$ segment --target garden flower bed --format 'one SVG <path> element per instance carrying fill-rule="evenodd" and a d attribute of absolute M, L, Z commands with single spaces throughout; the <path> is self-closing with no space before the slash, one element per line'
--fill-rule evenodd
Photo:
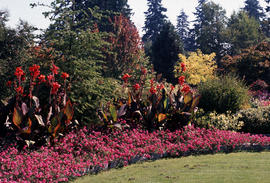
<path fill-rule="evenodd" d="M 26 149 L 19 151 L 15 148 L 15 144 L 1 150 L 0 155 L 0 182 L 64 182 L 74 178 L 80 176 L 90 173 L 94 173 L 111 168 L 124 166 L 139 161 L 162 158 L 163 157 L 179 157 L 194 154 L 225 152 L 229 152 L 241 150 L 258 150 L 269 149 L 270 143 L 270 137 L 259 135 L 253 135 L 213 129 L 211 130 L 201 129 L 190 126 L 174 132 L 166 131 L 156 131 L 152 133 L 142 130 L 137 130 L 115 131 L 111 133 L 105 133 L 90 131 L 85 128 L 75 132 L 71 132 L 53 146 L 44 146 L 35 151 Z"/>

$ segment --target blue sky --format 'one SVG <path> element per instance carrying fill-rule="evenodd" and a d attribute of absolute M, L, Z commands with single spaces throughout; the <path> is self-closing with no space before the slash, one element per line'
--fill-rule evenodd
<path fill-rule="evenodd" d="M 29 4 L 35 2 L 41 2 L 49 4 L 53 0 L 0 0 L 0 9 L 5 9 L 9 10 L 10 16 L 8 24 L 9 26 L 13 27 L 17 24 L 19 19 L 26 20 L 31 24 L 39 28 L 46 28 L 49 24 L 49 20 L 45 19 L 42 13 L 44 9 L 39 7 L 34 9 L 30 8 Z M 197 4 L 197 0 L 162 0 L 163 5 L 168 10 L 166 14 L 171 21 L 176 25 L 176 18 L 182 8 L 189 16 L 189 20 L 193 20 L 193 13 Z M 144 24 L 144 13 L 147 9 L 147 0 L 128 0 L 128 2 L 132 9 L 133 9 L 134 15 L 132 19 L 141 33 L 142 28 Z M 240 8 L 244 6 L 244 0 L 212 0 L 214 2 L 221 5 L 226 10 L 228 17 L 233 11 L 237 11 Z M 261 6 L 265 6 L 264 0 L 260 0 Z"/>

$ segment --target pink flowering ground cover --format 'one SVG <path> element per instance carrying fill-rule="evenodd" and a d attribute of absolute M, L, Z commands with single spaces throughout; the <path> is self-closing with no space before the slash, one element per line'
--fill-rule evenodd
<path fill-rule="evenodd" d="M 64 182 L 89 173 L 94 173 L 111 168 L 124 166 L 139 161 L 151 159 L 156 159 L 164 157 L 178 157 L 193 154 L 224 152 L 230 152 L 240 150 L 265 149 L 269 149 L 270 141 L 270 137 L 259 135 L 253 135 L 212 129 L 212 130 L 201 129 L 191 126 L 174 132 L 166 131 L 158 131 L 150 133 L 143 130 L 135 130 L 117 131 L 110 133 L 105 133 L 90 131 L 85 128 L 67 135 L 53 146 L 44 146 L 37 150 L 26 150 L 19 151 L 12 145 L 0 151 L 0 182 Z"/>

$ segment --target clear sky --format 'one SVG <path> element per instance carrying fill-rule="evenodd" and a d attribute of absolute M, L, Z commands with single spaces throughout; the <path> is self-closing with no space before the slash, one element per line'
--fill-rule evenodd
<path fill-rule="evenodd" d="M 45 9 L 38 7 L 34 9 L 30 8 L 29 4 L 35 2 L 41 2 L 49 4 L 53 0 L 0 0 L 0 9 L 7 9 L 10 14 L 8 25 L 14 28 L 17 23 L 19 19 L 26 20 L 31 24 L 39 28 L 46 28 L 49 24 L 49 20 L 45 19 L 42 13 Z M 182 8 L 188 15 L 190 20 L 194 19 L 193 14 L 197 5 L 197 0 L 162 0 L 163 6 L 168 9 L 166 14 L 171 22 L 176 25 L 176 19 L 179 13 Z M 142 28 L 144 24 L 144 17 L 145 19 L 144 13 L 147 9 L 147 0 L 128 0 L 129 5 L 133 9 L 134 15 L 132 19 L 141 33 Z M 237 11 L 244 6 L 244 0 L 212 0 L 214 2 L 221 5 L 226 11 L 228 17 L 233 11 Z M 265 6 L 264 0 L 260 0 L 261 6 Z"/>

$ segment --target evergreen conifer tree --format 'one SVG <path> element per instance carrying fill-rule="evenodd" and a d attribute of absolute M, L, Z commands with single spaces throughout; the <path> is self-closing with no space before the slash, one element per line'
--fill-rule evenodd
<path fill-rule="evenodd" d="M 190 29 L 189 35 L 189 50 L 192 51 L 196 51 L 194 50 L 199 49 L 199 45 L 196 44 L 197 35 L 198 35 L 201 30 L 202 23 L 203 19 L 202 8 L 203 4 L 204 4 L 208 1 L 206 0 L 198 0 L 198 4 L 196 8 L 195 7 L 196 11 L 194 12 L 195 18 L 196 19 L 192 22 L 194 23 L 193 26 L 194 26 L 193 29 Z"/>
<path fill-rule="evenodd" d="M 270 0 L 265 0 L 265 2 L 267 3 L 266 10 L 265 8 L 266 12 L 270 12 Z"/>
<path fill-rule="evenodd" d="M 185 10 L 181 10 L 181 11 L 178 17 L 177 18 L 177 24 L 176 28 L 177 32 L 181 39 L 184 45 L 185 50 L 189 49 L 188 48 L 189 31 L 189 26 L 188 17 L 184 11 Z"/>
<path fill-rule="evenodd" d="M 143 35 L 142 40 L 145 42 L 150 41 L 154 41 L 161 30 L 161 29 L 163 26 L 167 17 L 168 16 L 162 14 L 168 10 L 162 6 L 161 1 L 162 0 L 147 0 L 148 9 L 145 13 L 146 16 L 145 25 L 143 28 L 143 29 L 145 32 L 144 37 Z"/>
<path fill-rule="evenodd" d="M 216 4 L 212 2 L 205 3 L 205 1 L 201 5 L 201 6 L 197 8 L 198 12 L 194 15 L 198 15 L 196 20 L 194 29 L 196 46 L 200 49 L 203 53 L 208 54 L 215 52 L 218 58 L 218 60 L 221 56 L 223 49 L 224 38 L 223 33 L 225 29 L 226 18 L 225 14 L 226 14 L 225 10 L 217 4 Z"/>
<path fill-rule="evenodd" d="M 258 0 L 245 0 L 245 7 L 242 9 L 247 12 L 247 13 L 250 17 L 254 17 L 257 21 L 261 21 L 265 16 L 264 12 L 263 14 L 263 9 L 260 5 Z"/>
<path fill-rule="evenodd" d="M 159 74 L 162 74 L 162 77 L 167 79 L 168 83 L 169 82 L 175 83 L 175 79 L 174 74 L 173 72 L 175 63 L 178 61 L 178 55 L 179 53 L 183 53 L 183 45 L 179 36 L 176 31 L 174 26 L 169 22 L 165 24 L 164 25 L 160 33 L 156 38 L 157 39 L 153 42 L 152 49 L 152 60 L 154 67 L 155 71 Z"/>

